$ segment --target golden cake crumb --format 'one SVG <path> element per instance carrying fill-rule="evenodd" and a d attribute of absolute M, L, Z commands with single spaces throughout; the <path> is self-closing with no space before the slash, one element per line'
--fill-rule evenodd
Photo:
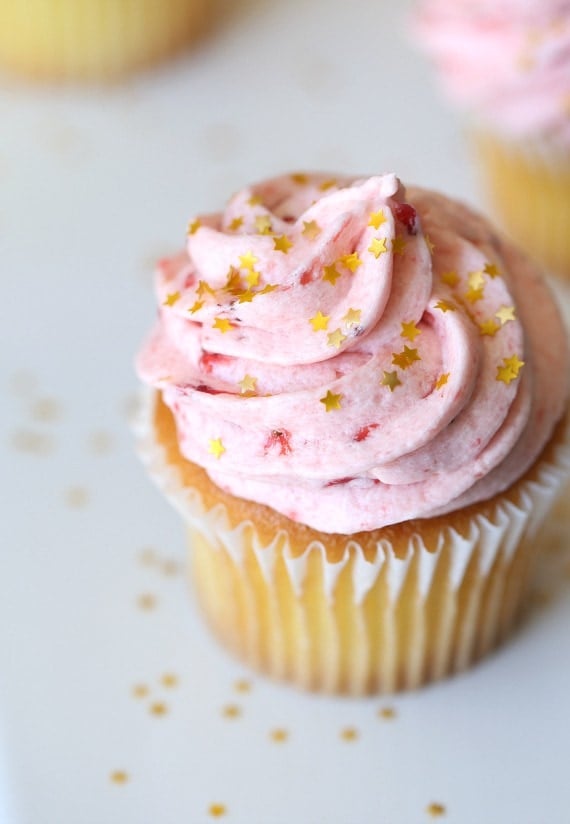
<path fill-rule="evenodd" d="M 167 705 L 162 702 L 153 702 L 149 708 L 149 712 L 153 715 L 159 717 L 166 715 L 168 711 Z"/>
<path fill-rule="evenodd" d="M 278 743 L 282 743 L 288 740 L 289 734 L 287 730 L 282 728 L 276 728 L 270 732 L 270 737 L 272 741 Z"/>
<path fill-rule="evenodd" d="M 232 719 L 239 718 L 242 714 L 242 709 L 238 705 L 230 704 L 223 707 L 222 711 L 222 715 L 227 718 Z"/>
<path fill-rule="evenodd" d="M 141 699 L 147 697 L 149 693 L 149 689 L 147 685 L 140 683 L 142 684 L 137 684 L 133 686 L 132 690 L 132 694 L 134 698 Z"/>
<path fill-rule="evenodd" d="M 227 812 L 227 808 L 224 804 L 218 803 L 214 803 L 210 805 L 208 811 L 210 816 L 215 817 L 219 817 L 224 816 Z"/>
<path fill-rule="evenodd" d="M 396 710 L 392 707 L 386 706 L 388 707 L 383 707 L 378 710 L 377 716 L 385 720 L 392 720 L 397 716 Z"/>
<path fill-rule="evenodd" d="M 173 673 L 165 673 L 160 680 L 162 685 L 168 688 L 173 688 L 179 685 L 179 681 L 178 676 Z"/>
<path fill-rule="evenodd" d="M 127 772 L 123 770 L 116 770 L 110 773 L 110 779 L 113 783 L 118 784 L 125 784 L 129 780 L 129 776 Z"/>
<path fill-rule="evenodd" d="M 357 740 L 359 733 L 354 727 L 348 727 L 341 730 L 340 735 L 341 739 L 345 741 L 350 742 Z"/>
<path fill-rule="evenodd" d="M 247 693 L 251 692 L 252 686 L 251 682 L 246 679 L 238 679 L 234 684 L 234 688 L 236 692 L 243 693 Z"/>
<path fill-rule="evenodd" d="M 430 816 L 434 817 L 443 817 L 446 813 L 446 809 L 444 805 L 438 802 L 432 802 L 427 806 L 426 811 Z"/>
<path fill-rule="evenodd" d="M 156 596 L 150 593 L 145 593 L 138 596 L 137 601 L 137 606 L 141 609 L 147 611 L 153 610 L 157 605 L 157 601 Z"/>
<path fill-rule="evenodd" d="M 44 397 L 34 401 L 31 408 L 31 413 L 33 420 L 41 422 L 55 422 L 61 415 L 61 409 L 60 405 L 54 398 Z"/>
<path fill-rule="evenodd" d="M 64 496 L 66 504 L 68 507 L 76 509 L 83 508 L 88 503 L 89 495 L 87 489 L 81 486 L 73 486 L 66 489 Z"/>
<path fill-rule="evenodd" d="M 45 455 L 50 454 L 53 450 L 53 439 L 44 433 L 40 433 L 25 429 L 19 429 L 12 434 L 11 441 L 13 448 L 17 451 L 37 455 Z"/>

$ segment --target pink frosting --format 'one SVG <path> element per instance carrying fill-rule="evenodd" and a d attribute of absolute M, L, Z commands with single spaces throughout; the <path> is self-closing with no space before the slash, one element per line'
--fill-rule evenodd
<path fill-rule="evenodd" d="M 436 63 L 445 90 L 453 101 L 470 110 L 490 126 L 515 138 L 535 138 L 552 140 L 566 148 L 570 147 L 570 0 L 438 0 L 420 0 L 413 24 L 417 38 Z"/>
<path fill-rule="evenodd" d="M 268 505 L 291 518 L 327 532 L 349 533 L 445 512 L 490 497 L 512 484 L 536 459 L 563 413 L 568 387 L 567 349 L 562 321 L 543 281 L 521 254 L 498 238 L 483 218 L 443 196 L 410 187 L 407 193 L 393 174 L 357 180 L 329 179 L 322 175 L 293 175 L 263 182 L 232 197 L 223 213 L 204 216 L 190 224 L 187 251 L 160 263 L 157 279 L 159 319 L 137 362 L 142 379 L 158 389 L 175 416 L 181 453 L 205 468 L 215 483 L 233 494 Z"/>

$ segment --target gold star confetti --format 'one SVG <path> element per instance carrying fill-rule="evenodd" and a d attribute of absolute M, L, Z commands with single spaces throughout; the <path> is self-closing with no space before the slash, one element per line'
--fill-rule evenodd
<path fill-rule="evenodd" d="M 239 256 L 239 259 L 241 267 L 249 270 L 253 270 L 258 259 L 250 250 L 246 254 Z"/>
<path fill-rule="evenodd" d="M 459 281 L 459 277 L 456 271 L 449 271 L 448 272 L 442 273 L 440 277 L 441 281 L 446 284 L 452 287 L 456 286 Z"/>
<path fill-rule="evenodd" d="M 356 325 L 360 322 L 361 316 L 361 310 L 357 310 L 350 307 L 344 316 L 343 315 L 342 321 L 347 325 L 351 326 Z"/>
<path fill-rule="evenodd" d="M 381 385 L 389 387 L 390 391 L 393 392 L 396 387 L 401 385 L 401 381 L 399 380 L 398 375 L 396 371 L 390 372 L 383 371 L 383 377 L 381 381 Z"/>
<path fill-rule="evenodd" d="M 345 255 L 340 258 L 340 261 L 353 273 L 362 265 L 362 261 L 359 256 L 357 252 L 353 252 L 353 253 Z"/>
<path fill-rule="evenodd" d="M 157 605 L 157 599 L 153 594 L 149 593 L 144 593 L 139 596 L 138 597 L 136 602 L 138 607 L 142 610 L 146 611 L 150 611 L 154 609 Z"/>
<path fill-rule="evenodd" d="M 402 322 L 401 325 L 402 329 L 401 333 L 401 337 L 405 338 L 413 342 L 417 336 L 421 334 L 421 330 L 418 329 L 414 321 L 409 322 Z"/>
<path fill-rule="evenodd" d="M 230 719 L 236 719 L 242 715 L 242 710 L 238 705 L 234 704 L 229 704 L 222 708 L 222 713 L 223 717 Z"/>
<path fill-rule="evenodd" d="M 226 805 L 219 803 L 214 803 L 209 806 L 208 811 L 209 815 L 213 817 L 218 818 L 223 816 L 227 813 L 227 809 Z"/>
<path fill-rule="evenodd" d="M 336 179 L 330 179 L 325 181 L 320 184 L 319 189 L 324 192 L 338 185 Z"/>
<path fill-rule="evenodd" d="M 435 384 L 435 389 L 437 390 L 441 388 L 446 384 L 447 384 L 450 374 L 451 373 L 444 373 L 440 375 Z"/>
<path fill-rule="evenodd" d="M 247 200 L 247 204 L 252 207 L 257 205 L 261 205 L 262 201 L 261 197 L 257 195 L 253 195 Z"/>
<path fill-rule="evenodd" d="M 452 303 L 448 301 L 444 300 L 440 300 L 435 304 L 435 308 L 439 309 L 445 313 L 449 311 L 456 311 L 456 306 Z"/>
<path fill-rule="evenodd" d="M 110 778 L 111 782 L 117 784 L 122 785 L 127 783 L 129 779 L 129 776 L 127 772 L 123 770 L 116 770 L 110 773 Z"/>
<path fill-rule="evenodd" d="M 486 263 L 483 272 L 493 279 L 496 277 L 500 276 L 500 272 L 496 264 Z"/>
<path fill-rule="evenodd" d="M 256 293 L 259 295 L 263 295 L 269 293 L 278 289 L 278 285 L 272 284 L 267 284 L 258 292 Z"/>
<path fill-rule="evenodd" d="M 300 185 L 306 185 L 309 179 L 308 175 L 304 173 L 292 173 L 291 176 L 291 180 L 296 183 Z"/>
<path fill-rule="evenodd" d="M 87 503 L 89 497 L 88 492 L 84 487 L 74 486 L 67 489 L 65 493 L 65 501 L 68 507 L 76 509 L 84 507 Z"/>
<path fill-rule="evenodd" d="M 147 685 L 143 684 L 138 684 L 133 686 L 132 690 L 132 694 L 134 698 L 141 699 L 147 697 L 149 693 L 149 689 Z"/>
<path fill-rule="evenodd" d="M 241 693 L 247 693 L 251 692 L 252 686 L 251 682 L 246 679 L 238 679 L 234 684 L 234 688 L 236 692 Z"/>
<path fill-rule="evenodd" d="M 188 310 L 189 313 L 193 314 L 200 310 L 204 306 L 204 302 L 203 300 L 199 300 L 194 302 L 194 303 Z"/>
<path fill-rule="evenodd" d="M 240 389 L 241 394 L 251 393 L 255 392 L 256 388 L 257 378 L 252 376 L 246 373 L 243 378 L 238 382 Z"/>
<path fill-rule="evenodd" d="M 371 213 L 369 219 L 368 226 L 372 226 L 376 230 L 386 222 L 386 218 L 383 211 L 379 209 L 379 211 Z"/>
<path fill-rule="evenodd" d="M 149 712 L 156 717 L 161 717 L 167 714 L 168 710 L 167 705 L 163 702 L 153 702 L 149 708 Z"/>
<path fill-rule="evenodd" d="M 397 716 L 396 710 L 392 707 L 383 707 L 378 710 L 377 715 L 380 718 L 384 720 L 392 720 Z"/>
<path fill-rule="evenodd" d="M 327 329 L 330 318 L 330 316 L 323 315 L 320 309 L 316 314 L 316 315 L 309 319 L 309 323 L 310 323 L 312 327 L 314 332 L 325 330 Z"/>
<path fill-rule="evenodd" d="M 347 742 L 352 742 L 358 739 L 358 731 L 352 727 L 348 727 L 341 730 L 340 735 L 341 739 Z"/>
<path fill-rule="evenodd" d="M 435 246 L 432 242 L 427 234 L 425 236 L 425 242 L 427 246 L 430 253 L 432 255 L 436 247 Z"/>
<path fill-rule="evenodd" d="M 412 363 L 421 359 L 416 349 L 412 349 L 404 345 L 404 349 L 399 353 L 394 353 L 392 359 L 393 364 L 404 370 L 410 367 Z"/>
<path fill-rule="evenodd" d="M 254 297 L 255 297 L 256 293 L 249 289 L 242 292 L 238 295 L 238 303 L 242 304 L 244 303 L 248 303 L 252 302 Z"/>
<path fill-rule="evenodd" d="M 484 291 L 483 287 L 475 289 L 471 287 L 465 294 L 465 299 L 471 303 L 474 303 L 480 300 L 484 297 Z"/>
<path fill-rule="evenodd" d="M 337 329 L 327 335 L 327 343 L 329 346 L 333 346 L 338 349 L 344 341 L 347 336 L 343 334 L 340 328 Z"/>
<path fill-rule="evenodd" d="M 314 240 L 321 232 L 321 227 L 313 220 L 308 222 L 303 221 L 303 226 L 302 235 L 310 240 Z"/>
<path fill-rule="evenodd" d="M 226 450 L 222 442 L 221 438 L 216 438 L 209 441 L 208 451 L 213 455 L 219 460 Z"/>
<path fill-rule="evenodd" d="M 179 682 L 178 676 L 173 673 L 164 673 L 160 680 L 162 685 L 167 688 L 174 688 L 178 686 Z"/>
<path fill-rule="evenodd" d="M 230 265 L 226 278 L 226 282 L 224 289 L 232 294 L 237 294 L 243 290 L 243 284 L 240 272 L 236 267 Z"/>
<path fill-rule="evenodd" d="M 510 382 L 518 377 L 520 370 L 524 365 L 524 361 L 519 360 L 515 354 L 509 358 L 504 358 L 502 365 L 497 367 L 496 381 L 503 382 L 508 385 Z"/>
<path fill-rule="evenodd" d="M 396 255 L 403 255 L 407 245 L 403 237 L 399 236 L 395 236 L 392 241 L 392 253 Z"/>
<path fill-rule="evenodd" d="M 485 282 L 484 276 L 482 271 L 475 271 L 468 274 L 468 284 L 470 289 L 477 290 L 481 289 L 484 286 Z"/>
<path fill-rule="evenodd" d="M 340 394 L 335 394 L 328 390 L 326 396 L 320 399 L 320 402 L 324 404 L 327 413 L 331 411 L 341 409 L 341 401 L 344 395 Z"/>
<path fill-rule="evenodd" d="M 368 250 L 377 260 L 381 254 L 387 252 L 386 242 L 386 238 L 373 238 L 369 247 L 368 246 Z"/>
<path fill-rule="evenodd" d="M 191 235 L 195 234 L 202 225 L 199 219 L 197 218 L 188 223 L 187 231 L 187 235 Z"/>
<path fill-rule="evenodd" d="M 483 336 L 494 336 L 501 327 L 493 319 L 489 319 L 484 321 L 479 324 L 480 334 Z"/>
<path fill-rule="evenodd" d="M 246 276 L 245 279 L 247 283 L 250 287 L 258 286 L 260 276 L 260 272 L 256 271 L 255 269 L 251 269 Z"/>
<path fill-rule="evenodd" d="M 515 320 L 515 310 L 514 306 L 501 306 L 499 310 L 495 313 L 495 317 L 496 317 L 501 321 L 501 325 L 505 324 L 509 321 Z"/>
<path fill-rule="evenodd" d="M 171 307 L 175 305 L 180 298 L 180 292 L 176 291 L 177 292 L 167 294 L 166 298 L 163 302 L 163 305 Z"/>
<path fill-rule="evenodd" d="M 335 285 L 337 279 L 341 277 L 341 275 L 336 268 L 334 264 L 328 266 L 324 266 L 323 280 Z"/>
<path fill-rule="evenodd" d="M 289 250 L 293 245 L 293 244 L 286 235 L 282 235 L 274 238 L 274 250 L 279 251 L 287 255 Z"/>
<path fill-rule="evenodd" d="M 282 728 L 276 728 L 270 732 L 270 737 L 273 742 L 278 743 L 282 743 L 288 740 L 289 734 L 287 730 Z"/>
<path fill-rule="evenodd" d="M 271 221 L 268 215 L 259 215 L 255 217 L 255 224 L 257 231 L 261 234 L 270 234 L 272 229 L 271 225 Z"/>
<path fill-rule="evenodd" d="M 242 216 L 238 216 L 234 218 L 233 218 L 229 225 L 229 230 L 232 231 L 236 231 L 242 227 L 244 221 Z"/>
<path fill-rule="evenodd" d="M 231 330 L 233 326 L 229 319 L 217 316 L 214 321 L 213 328 L 219 330 L 223 334 L 224 334 Z"/>
<path fill-rule="evenodd" d="M 433 817 L 440 817 L 445 815 L 446 809 L 444 805 L 438 802 L 431 802 L 426 808 L 426 813 Z"/>
<path fill-rule="evenodd" d="M 200 280 L 197 287 L 197 293 L 199 297 L 203 297 L 207 293 L 214 295 L 215 293 L 208 283 L 202 280 Z"/>

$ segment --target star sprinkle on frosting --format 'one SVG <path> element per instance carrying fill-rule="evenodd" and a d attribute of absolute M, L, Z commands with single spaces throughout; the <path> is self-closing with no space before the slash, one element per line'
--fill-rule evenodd
<path fill-rule="evenodd" d="M 328 390 L 326 394 L 320 401 L 325 407 L 327 413 L 331 411 L 337 410 L 341 409 L 342 394 L 336 394 Z"/>

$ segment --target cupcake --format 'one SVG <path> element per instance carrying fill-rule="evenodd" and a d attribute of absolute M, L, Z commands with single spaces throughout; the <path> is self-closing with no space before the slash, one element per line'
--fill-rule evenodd
<path fill-rule="evenodd" d="M 468 112 L 485 189 L 500 221 L 517 242 L 548 269 L 570 282 L 570 0 L 509 0 L 499 3 L 492 0 L 420 0 L 414 22 L 417 39 L 433 59 L 449 99 Z"/>
<path fill-rule="evenodd" d="M 138 358 L 138 373 L 150 389 L 140 432 L 141 452 L 152 474 L 180 511 L 188 527 L 194 584 L 206 618 L 224 644 L 255 668 L 308 689 L 359 694 L 412 688 L 467 667 L 501 641 L 516 623 L 540 542 L 536 532 L 570 467 L 566 423 L 569 369 L 564 326 L 548 290 L 529 259 L 497 235 L 481 216 L 437 193 L 402 186 L 394 174 L 355 179 L 298 173 L 262 182 L 231 197 L 223 211 L 190 221 L 186 251 L 161 262 L 157 272 L 158 321 Z"/>
<path fill-rule="evenodd" d="M 207 0 L 136 0 L 12 0 L 0 0 L 0 68 L 37 80 L 109 80 L 148 65 L 178 51 L 200 31 L 208 8 Z"/>

